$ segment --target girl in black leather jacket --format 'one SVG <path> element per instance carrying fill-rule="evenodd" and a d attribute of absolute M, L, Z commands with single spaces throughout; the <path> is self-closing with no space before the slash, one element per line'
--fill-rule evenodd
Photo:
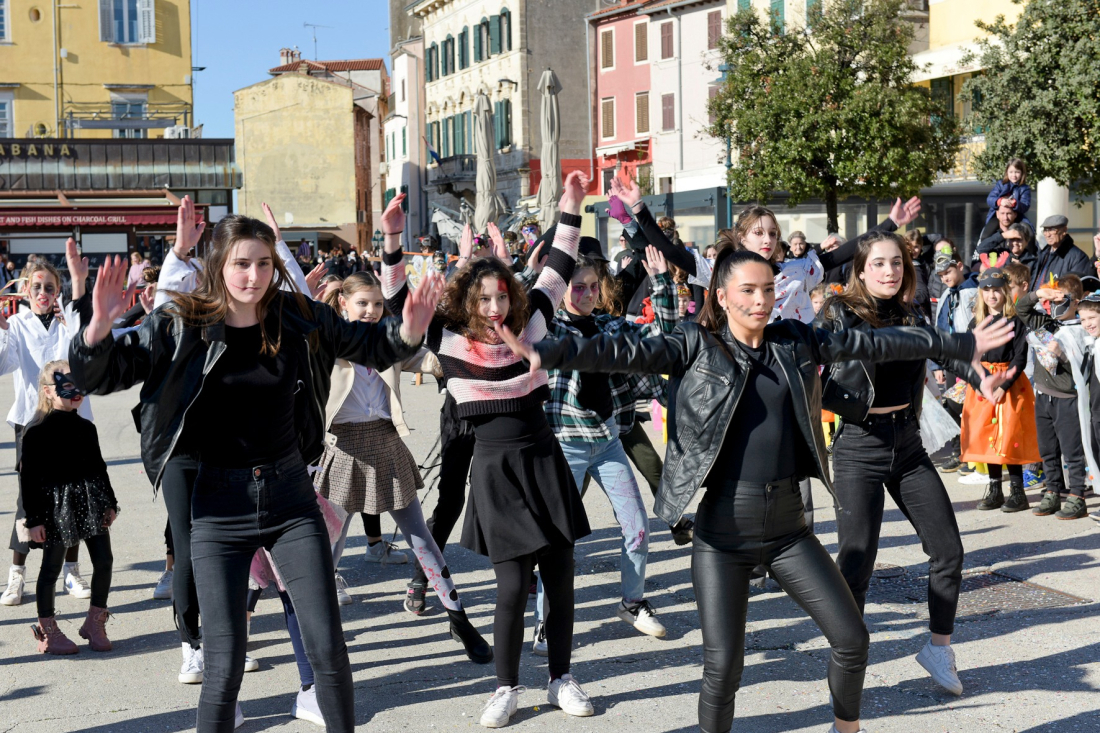
<path fill-rule="evenodd" d="M 888 363 L 868 364 L 855 360 L 836 363 L 823 375 L 824 408 L 840 415 L 844 421 L 833 442 L 839 549 L 837 563 L 862 613 L 876 559 L 887 491 L 913 526 L 930 561 L 928 599 L 932 637 L 916 658 L 939 685 L 956 695 L 962 694 L 950 641 L 959 594 L 963 562 L 963 549 L 950 498 L 923 445 L 919 433 L 919 413 L 926 375 L 925 361 L 904 356 Z M 916 287 L 916 277 L 910 254 L 899 236 L 884 233 L 862 242 L 853 263 L 852 274 L 843 293 L 827 302 L 818 319 L 819 326 L 840 333 L 853 330 L 868 333 L 877 328 L 921 322 L 911 305 Z M 956 363 L 948 369 L 978 386 L 982 366 Z"/>
<path fill-rule="evenodd" d="M 1010 336 L 1010 326 L 980 326 L 969 334 L 949 335 L 924 327 L 831 333 L 793 320 L 770 323 L 775 299 L 773 265 L 755 253 L 725 249 L 716 260 L 710 296 L 699 323 L 680 323 L 672 334 L 645 338 L 628 334 L 565 338 L 526 346 L 501 327 L 502 339 L 535 368 L 617 372 L 664 373 L 679 377 L 678 404 L 655 511 L 664 521 L 676 522 L 701 486 L 707 487 L 696 518 L 692 573 L 704 640 L 704 676 L 698 711 L 703 733 L 726 733 L 732 726 L 735 695 L 741 681 L 750 572 L 760 563 L 768 564 L 785 588 L 821 627 L 832 648 L 828 676 L 837 733 L 859 732 L 860 704 L 869 638 L 856 604 L 831 557 L 807 528 L 797 484 L 802 476 L 819 476 L 830 489 L 820 418 L 819 364 L 856 358 L 873 362 L 896 358 L 956 358 L 968 361 L 991 343 L 1004 343 Z M 982 385 L 991 392 L 1000 383 L 991 375 Z"/>

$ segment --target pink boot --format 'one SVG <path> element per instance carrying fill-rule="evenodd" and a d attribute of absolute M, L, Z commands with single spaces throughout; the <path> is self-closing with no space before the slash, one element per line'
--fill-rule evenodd
<path fill-rule="evenodd" d="M 37 641 L 37 648 L 40 653 L 59 655 L 66 655 L 77 654 L 79 650 L 76 644 L 65 636 L 58 626 L 54 617 L 48 618 L 39 618 L 37 627 L 32 625 L 32 631 Z"/>
<path fill-rule="evenodd" d="M 105 625 L 110 614 L 106 608 L 89 607 L 88 614 L 84 623 L 78 632 L 81 637 L 88 640 L 91 650 L 99 652 L 112 651 L 112 645 L 106 633 Z"/>

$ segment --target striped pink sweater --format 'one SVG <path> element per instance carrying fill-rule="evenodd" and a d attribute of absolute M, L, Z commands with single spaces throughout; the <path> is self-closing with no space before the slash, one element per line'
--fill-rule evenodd
<path fill-rule="evenodd" d="M 443 318 L 435 316 L 426 334 L 426 345 L 439 359 L 449 391 L 456 401 L 460 417 L 509 413 L 540 405 L 550 398 L 546 371 L 540 371 L 532 378 L 527 367 L 506 345 L 480 342 L 444 327 Z M 546 337 L 548 324 L 564 295 L 575 265 L 579 243 L 581 216 L 563 213 L 557 227 L 547 263 L 530 294 L 530 319 L 519 337 L 524 343 L 536 343 Z M 401 253 L 383 254 L 382 271 L 382 287 L 387 306 L 392 313 L 401 314 L 408 291 Z"/>

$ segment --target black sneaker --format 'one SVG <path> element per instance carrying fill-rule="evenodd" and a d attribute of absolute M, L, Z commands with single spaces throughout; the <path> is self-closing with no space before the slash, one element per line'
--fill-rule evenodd
<path fill-rule="evenodd" d="M 974 470 L 968 463 L 960 461 L 957 469 L 960 474 L 968 474 L 973 473 Z"/>
<path fill-rule="evenodd" d="M 1061 500 L 1057 491 L 1044 491 L 1040 505 L 1032 510 L 1034 515 L 1039 516 L 1048 516 L 1057 512 L 1061 509 Z"/>
<path fill-rule="evenodd" d="M 958 471 L 960 467 L 960 462 L 958 456 L 952 456 L 940 465 L 940 470 L 945 473 L 950 473 Z"/>
<path fill-rule="evenodd" d="M 693 539 L 693 534 L 694 522 L 686 518 L 682 518 L 674 525 L 670 526 L 670 531 L 676 545 L 681 546 L 691 543 Z"/>
<path fill-rule="evenodd" d="M 1083 498 L 1075 495 L 1070 495 L 1064 502 L 1061 509 L 1055 513 L 1056 518 L 1063 520 L 1081 519 L 1087 516 L 1087 511 L 1086 504 Z"/>

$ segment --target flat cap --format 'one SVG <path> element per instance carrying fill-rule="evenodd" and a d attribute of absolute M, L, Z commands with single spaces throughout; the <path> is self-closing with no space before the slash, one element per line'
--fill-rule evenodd
<path fill-rule="evenodd" d="M 1049 228 L 1068 227 L 1068 218 L 1064 215 L 1057 214 L 1047 217 L 1042 223 L 1041 228 L 1045 229 Z"/>

